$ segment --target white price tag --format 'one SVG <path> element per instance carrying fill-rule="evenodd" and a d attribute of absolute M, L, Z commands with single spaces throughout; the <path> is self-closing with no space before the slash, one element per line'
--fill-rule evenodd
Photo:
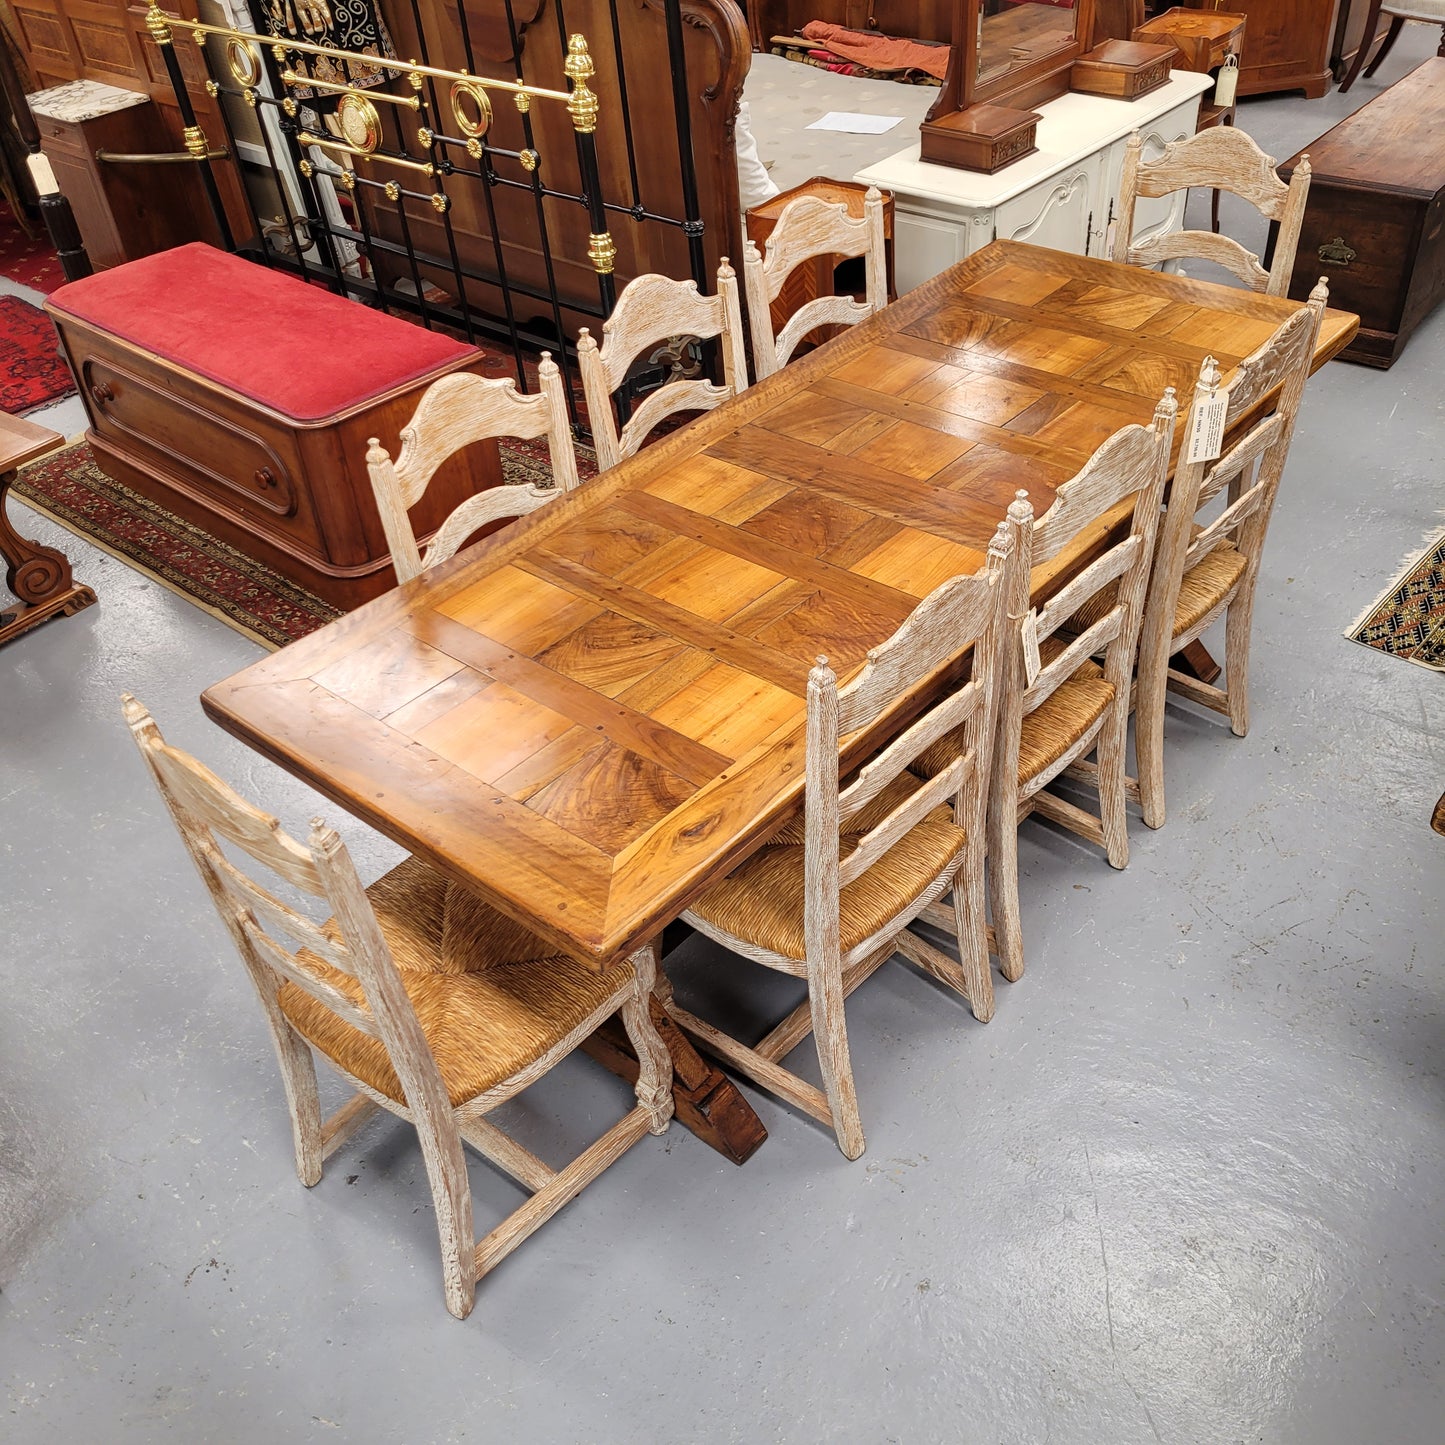
<path fill-rule="evenodd" d="M 1222 453 L 1228 398 L 1227 392 L 1220 392 L 1210 397 L 1207 401 L 1195 405 L 1190 414 L 1190 429 L 1184 456 L 1185 465 L 1217 459 Z"/>
<path fill-rule="evenodd" d="M 1219 71 L 1215 90 L 1214 105 L 1224 108 L 1229 108 L 1235 104 L 1239 74 L 1239 64 L 1237 56 L 1229 55 Z"/>
<path fill-rule="evenodd" d="M 1042 669 L 1042 665 L 1038 632 L 1038 615 L 1036 609 L 1031 609 L 1023 619 L 1022 634 L 1026 685 L 1031 687 L 1037 679 Z"/>
<path fill-rule="evenodd" d="M 28 158 L 28 167 L 38 195 L 45 196 L 59 192 L 60 188 L 47 157 L 41 152 L 34 152 Z"/>

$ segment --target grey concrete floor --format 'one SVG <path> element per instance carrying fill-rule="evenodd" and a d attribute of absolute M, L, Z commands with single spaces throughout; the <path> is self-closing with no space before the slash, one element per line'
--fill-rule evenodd
<path fill-rule="evenodd" d="M 1425 326 L 1389 375 L 1336 363 L 1314 380 L 1271 535 L 1256 625 L 1254 730 L 1246 741 L 1181 708 L 1169 720 L 1171 824 L 1157 835 L 1138 825 L 1126 872 L 1041 824 L 1022 834 L 1028 971 L 982 1028 L 955 999 L 893 963 L 849 1003 L 868 1153 L 849 1165 L 818 1126 L 755 1094 L 772 1139 L 745 1169 L 728 1165 L 680 1129 L 644 1141 L 488 1279 L 466 1324 L 444 1311 L 431 1212 L 414 1135 L 387 1121 L 366 1130 L 309 1194 L 294 1181 L 282 1093 L 255 1000 L 122 730 L 116 696 L 136 691 L 170 734 L 296 828 L 319 807 L 313 796 L 203 720 L 197 693 L 257 655 L 252 642 L 20 508 L 32 532 L 67 547 L 101 604 L 0 651 L 0 1374 L 4 1441 L 640 1441 L 1297 1442 L 1301 1445 L 1433 1445 L 1445 1439 L 1441 950 L 1445 845 L 1426 825 L 1445 778 L 1440 677 L 1346 642 L 1340 633 L 1439 519 L 1445 312 Z M 540 1152 L 560 1160 L 625 1106 L 623 1088 L 583 1058 L 512 1106 L 509 1119 Z M 1428 53 L 1426 28 L 1412 26 L 1385 72 L 1348 97 L 1248 103 L 1240 120 L 1281 157 Z M 691 941 L 674 969 L 684 994 L 734 1018 L 782 1010 L 788 988 Z M 371 876 L 398 856 L 392 847 L 325 805 Z M 516 1190 L 477 1163 L 479 1222 L 516 1203 Z"/>

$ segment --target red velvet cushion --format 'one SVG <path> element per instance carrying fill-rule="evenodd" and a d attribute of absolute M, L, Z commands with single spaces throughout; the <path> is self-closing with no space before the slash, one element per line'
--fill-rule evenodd
<path fill-rule="evenodd" d="M 49 307 L 75 317 L 301 422 L 327 419 L 464 356 L 476 354 L 473 347 L 300 281 L 291 275 L 197 242 L 142 258 L 61 287 L 49 297 Z"/>

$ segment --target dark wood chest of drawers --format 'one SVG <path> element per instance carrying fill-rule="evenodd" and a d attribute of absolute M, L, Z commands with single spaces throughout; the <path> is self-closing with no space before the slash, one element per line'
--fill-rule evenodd
<path fill-rule="evenodd" d="M 1329 278 L 1332 306 L 1360 314 L 1362 327 L 1343 358 L 1385 368 L 1391 367 L 1410 335 L 1445 293 L 1445 151 L 1439 140 L 1445 129 L 1445 59 L 1434 57 L 1306 148 L 1314 174 L 1290 294 L 1304 300 L 1320 275 Z M 1288 179 L 1298 155 L 1280 169 Z"/>

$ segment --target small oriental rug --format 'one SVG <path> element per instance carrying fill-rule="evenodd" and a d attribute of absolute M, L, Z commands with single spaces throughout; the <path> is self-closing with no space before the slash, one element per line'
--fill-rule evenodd
<path fill-rule="evenodd" d="M 87 442 L 79 441 L 23 469 L 12 491 L 43 514 L 272 650 L 296 641 L 341 615 L 338 609 L 259 562 L 113 480 L 96 465 Z M 504 440 L 500 445 L 505 479 L 510 482 L 530 481 L 550 475 L 545 441 Z M 579 472 L 585 478 L 596 474 L 595 456 L 589 449 L 578 447 Z"/>
<path fill-rule="evenodd" d="M 0 297 L 0 410 L 13 414 L 23 414 L 74 393 L 74 384 L 69 368 L 61 353 L 59 340 L 49 318 L 35 306 L 15 296 Z"/>
<path fill-rule="evenodd" d="M 1445 532 L 1426 546 L 1345 634 L 1348 638 L 1411 663 L 1445 672 Z"/>
<path fill-rule="evenodd" d="M 0 199 L 0 275 L 47 295 L 63 284 L 65 278 L 59 259 L 41 225 L 36 224 L 36 235 L 28 236 L 7 203 Z"/>

